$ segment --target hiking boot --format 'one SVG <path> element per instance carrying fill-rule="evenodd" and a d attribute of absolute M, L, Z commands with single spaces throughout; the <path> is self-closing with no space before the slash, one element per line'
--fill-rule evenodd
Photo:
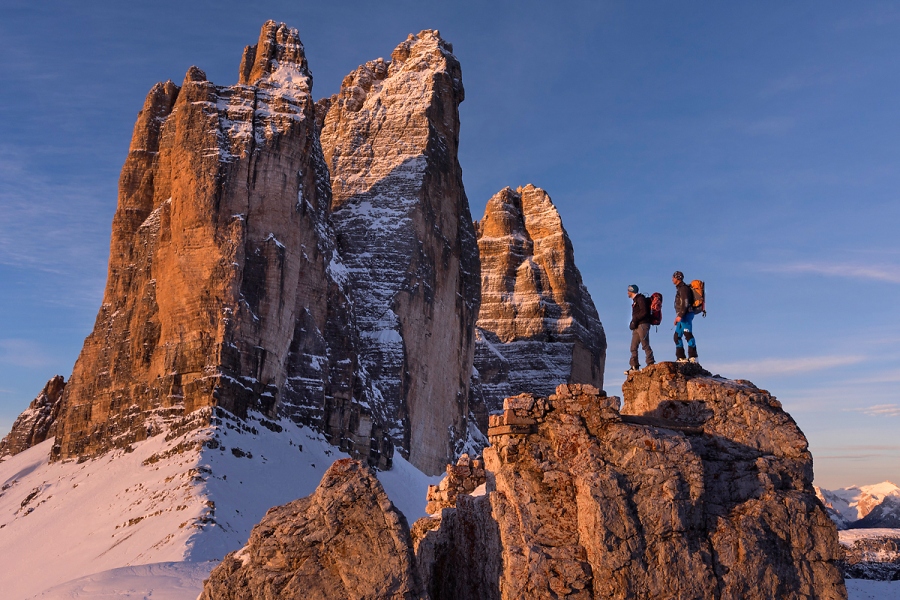
<path fill-rule="evenodd" d="M 687 360 L 691 363 L 697 364 L 698 362 L 698 358 L 696 357 L 691 357 Z"/>
<path fill-rule="evenodd" d="M 641 368 L 637 367 L 631 367 L 623 373 L 627 376 L 629 376 L 639 372 Z"/>
<path fill-rule="evenodd" d="M 685 363 L 689 362 L 687 358 L 683 357 L 679 357 L 676 362 L 679 363 Z"/>

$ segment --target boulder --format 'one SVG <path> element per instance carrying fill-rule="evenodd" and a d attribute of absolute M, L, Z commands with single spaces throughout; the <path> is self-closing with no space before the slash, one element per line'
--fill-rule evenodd
<path fill-rule="evenodd" d="M 415 568 L 408 525 L 403 515 L 392 504 L 372 471 L 353 459 L 342 459 L 334 463 L 326 473 L 315 493 L 308 497 L 270 510 L 259 524 L 254 527 L 247 545 L 239 551 L 230 553 L 210 574 L 199 600 L 259 600 L 275 598 L 282 600 L 410 600 L 424 598 Z"/>

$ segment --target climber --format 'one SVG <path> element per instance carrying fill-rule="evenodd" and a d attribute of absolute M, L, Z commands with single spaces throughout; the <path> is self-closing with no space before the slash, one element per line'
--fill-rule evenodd
<path fill-rule="evenodd" d="M 697 362 L 698 355 L 695 341 L 692 331 L 692 323 L 694 315 L 692 308 L 694 300 L 692 288 L 684 283 L 684 276 L 682 272 L 676 270 L 672 277 L 672 283 L 676 286 L 675 309 L 676 317 L 674 322 L 675 326 L 674 338 L 676 349 L 676 358 L 678 362 Z M 682 335 L 688 346 L 688 356 L 686 358 L 682 340 Z"/>
<path fill-rule="evenodd" d="M 649 342 L 649 337 L 651 316 L 650 303 L 647 297 L 640 293 L 637 285 L 628 285 L 628 296 L 633 300 L 632 307 L 632 318 L 629 326 L 632 331 L 630 369 L 624 373 L 627 375 L 637 372 L 640 368 L 638 356 L 638 345 L 643 346 L 647 367 L 655 363 L 653 352 Z"/>

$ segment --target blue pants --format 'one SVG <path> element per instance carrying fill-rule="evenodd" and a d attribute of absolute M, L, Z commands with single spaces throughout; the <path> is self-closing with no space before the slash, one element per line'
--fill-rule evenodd
<path fill-rule="evenodd" d="M 696 342 L 693 336 L 692 329 L 692 322 L 695 314 L 689 312 L 676 324 L 674 338 L 676 348 L 683 348 L 682 335 L 686 341 L 689 348 L 696 348 Z"/>

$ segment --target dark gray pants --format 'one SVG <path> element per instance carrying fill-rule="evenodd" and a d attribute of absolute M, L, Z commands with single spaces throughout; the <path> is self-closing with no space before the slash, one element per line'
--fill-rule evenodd
<path fill-rule="evenodd" d="M 630 366 L 634 368 L 639 368 L 638 351 L 639 343 L 644 350 L 647 366 L 655 363 L 653 352 L 649 342 L 649 336 L 650 326 L 648 322 L 640 325 L 632 331 L 632 337 L 630 349 L 631 353 Z"/>

